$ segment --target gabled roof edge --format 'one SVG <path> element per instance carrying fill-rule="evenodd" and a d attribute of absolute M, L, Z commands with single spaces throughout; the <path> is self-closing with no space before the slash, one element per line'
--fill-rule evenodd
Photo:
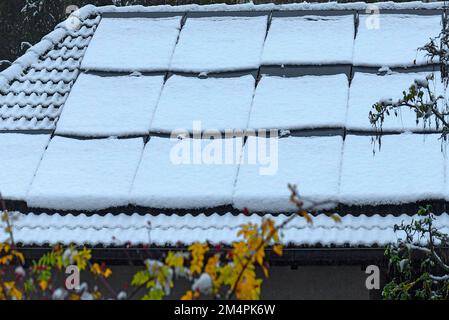
<path fill-rule="evenodd" d="M 16 60 L 6 69 L 0 72 L 0 93 L 6 92 L 10 82 L 13 80 L 34 63 L 38 61 L 39 57 L 43 55 L 55 45 L 64 39 L 64 38 L 72 32 L 67 28 L 67 24 L 71 18 L 71 16 L 57 25 L 53 31 L 46 35 L 37 43 L 31 47 L 20 57 Z M 75 17 L 81 21 L 81 22 L 85 20 L 90 16 L 99 13 L 98 8 L 92 5 L 86 5 L 74 13 Z"/>
<path fill-rule="evenodd" d="M 376 8 L 380 10 L 441 9 L 445 7 L 443 1 L 434 2 L 430 3 L 426 3 L 419 1 L 401 2 L 401 3 L 391 1 L 371 3 L 362 2 L 342 3 L 333 2 L 321 3 L 312 3 L 304 2 L 300 3 L 278 4 L 269 3 L 267 4 L 254 4 L 252 1 L 244 4 L 223 4 L 225 3 L 203 5 L 193 4 L 175 6 L 169 5 L 144 6 L 140 5 L 121 7 L 117 7 L 111 5 L 93 8 L 89 8 L 92 14 L 96 12 L 101 13 L 107 13 L 116 12 L 120 13 L 133 12 L 207 12 L 230 11 L 281 11 L 304 10 L 363 10 Z"/>

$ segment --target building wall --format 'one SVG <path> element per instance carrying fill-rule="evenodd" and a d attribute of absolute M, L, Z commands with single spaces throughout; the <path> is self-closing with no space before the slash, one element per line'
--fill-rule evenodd
<path fill-rule="evenodd" d="M 365 287 L 366 275 L 360 266 L 300 266 L 296 270 L 289 267 L 275 267 L 270 270 L 270 278 L 264 281 L 262 288 L 262 298 L 269 299 L 370 299 L 369 291 Z"/>
<path fill-rule="evenodd" d="M 290 266 L 281 267 L 274 266 L 270 268 L 270 275 L 268 279 L 264 279 L 261 292 L 261 299 L 358 299 L 370 299 L 370 292 L 365 287 L 366 276 L 363 269 L 359 266 L 300 266 L 293 270 Z M 133 275 L 136 271 L 141 270 L 141 267 L 122 266 L 112 266 L 113 275 L 110 279 L 113 288 L 123 288 L 127 282 L 131 280 Z M 182 280 L 178 280 L 172 293 L 168 298 L 173 299 L 179 299 L 189 288 L 189 282 Z M 81 281 L 91 282 L 91 279 L 82 277 Z M 137 294 L 136 298 L 141 297 Z"/>

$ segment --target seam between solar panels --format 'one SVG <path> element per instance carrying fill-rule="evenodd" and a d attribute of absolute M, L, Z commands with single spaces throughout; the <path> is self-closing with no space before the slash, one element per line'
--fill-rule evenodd
<path fill-rule="evenodd" d="M 243 143 L 241 149 L 238 166 L 237 165 L 236 175 L 233 184 L 232 200 L 232 205 L 235 209 L 234 202 L 234 198 L 236 190 L 238 178 L 239 178 L 240 171 L 240 167 L 241 167 L 248 136 L 246 133 L 244 136 Z M 248 129 L 254 102 L 255 97 L 257 88 L 260 78 L 260 67 L 259 65 L 258 72 L 258 79 L 255 79 L 255 82 L 253 94 L 251 100 L 250 106 L 247 118 L 246 128 L 246 132 L 247 134 Z M 262 50 L 261 55 L 263 52 L 263 47 L 265 46 L 262 46 Z M 265 41 L 266 37 L 264 40 L 265 45 Z M 268 30 L 267 28 L 267 32 L 268 34 Z"/>
<path fill-rule="evenodd" d="M 145 144 L 145 138 L 143 142 L 143 147 L 140 154 L 139 160 L 137 163 L 137 165 L 133 175 L 132 181 L 128 190 L 127 202 L 128 206 L 131 202 L 131 195 L 132 189 L 133 189 L 137 174 L 140 168 L 145 150 L 146 146 L 149 142 L 149 139 Z"/>
<path fill-rule="evenodd" d="M 168 81 L 169 75 L 169 71 L 167 71 L 166 70 L 164 77 L 162 85 L 153 111 L 151 117 L 149 125 L 148 136 L 147 140 L 144 146 L 144 150 L 147 142 L 148 143 L 149 143 L 150 137 L 151 135 L 154 118 L 159 107 L 160 100 L 167 81 Z M 170 56 L 168 68 L 168 70 L 170 70 L 170 68 L 172 61 L 181 33 L 186 21 L 187 13 L 185 13 L 181 16 L 180 21 L 180 26 L 176 41 Z M 132 187 L 134 185 L 134 181 L 137 174 L 137 170 L 136 172 L 133 181 Z M 143 150 L 142 152 L 142 156 L 143 158 Z M 139 163 L 138 169 L 140 165 L 140 162 Z M 142 159 L 141 157 L 140 161 L 143 160 Z M 130 191 L 130 193 L 132 189 L 131 187 Z"/>
<path fill-rule="evenodd" d="M 231 204 L 234 208 L 234 198 L 236 190 L 241 165 L 247 139 L 247 135 L 245 133 L 242 146 L 240 150 L 239 162 L 236 169 L 236 173 L 234 178 L 231 199 Z M 246 126 L 246 130 L 248 130 L 249 123 L 253 106 L 255 96 L 258 83 L 260 79 L 261 63 L 259 65 L 257 75 L 254 84 L 254 88 L 248 113 L 247 117 Z M 259 57 L 260 61 L 264 50 L 265 43 L 267 38 L 270 26 L 272 14 L 271 10 L 267 15 L 267 25 L 263 42 L 260 53 Z"/>
<path fill-rule="evenodd" d="M 179 30 L 172 52 L 171 51 L 168 67 L 167 73 L 168 75 L 168 71 L 171 70 L 172 61 L 181 35 L 181 33 L 183 29 L 187 19 L 187 12 L 184 12 L 180 19 L 180 25 Z"/>
<path fill-rule="evenodd" d="M 24 199 L 25 197 L 25 203 L 28 196 L 28 195 L 32 185 L 33 185 L 35 178 L 39 168 L 40 168 L 42 161 L 42 160 L 51 141 L 51 140 L 52 134 L 48 135 L 48 140 L 44 148 L 40 157 L 37 165 L 33 173 L 33 175 L 25 193 Z"/>
<path fill-rule="evenodd" d="M 338 200 L 337 207 L 340 206 L 340 199 L 341 185 L 342 175 L 343 159 L 345 147 L 345 143 L 346 137 L 345 135 L 342 139 L 342 143 L 340 153 L 340 159 L 338 177 L 337 198 Z M 340 211 L 339 209 L 338 211 Z"/>

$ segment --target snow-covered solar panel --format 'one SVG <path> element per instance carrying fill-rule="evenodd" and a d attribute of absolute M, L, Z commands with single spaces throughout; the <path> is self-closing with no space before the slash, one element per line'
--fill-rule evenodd
<path fill-rule="evenodd" d="M 27 198 L 27 203 L 31 207 L 65 210 L 91 210 L 102 209 L 127 205 L 129 193 L 143 148 L 143 139 L 139 138 L 133 139 L 105 139 L 81 140 L 58 137 L 54 137 L 45 153 Z"/>
<path fill-rule="evenodd" d="M 293 129 L 333 128 L 335 127 L 340 128 L 344 127 L 349 84 L 346 75 L 342 74 L 327 76 L 307 76 L 287 78 L 279 77 L 263 76 L 258 85 L 256 91 L 250 117 L 249 127 L 255 129 L 260 128 Z"/>
<path fill-rule="evenodd" d="M 89 45 L 82 62 L 81 67 L 86 70 L 121 71 L 164 71 L 168 69 L 170 61 L 178 36 L 181 24 L 181 17 L 172 17 L 168 18 L 103 18 L 100 23 Z"/>
<path fill-rule="evenodd" d="M 241 152 L 242 138 L 209 140 L 199 139 L 185 139 L 181 140 L 152 137 L 146 145 L 131 193 L 131 202 L 136 205 L 157 208 L 181 208 L 186 209 L 214 207 L 231 204 L 234 182 L 236 177 L 239 157 Z"/>
<path fill-rule="evenodd" d="M 163 76 L 110 76 L 106 77 L 88 74 L 81 74 L 72 89 L 56 127 L 56 134 L 93 137 L 103 136 L 114 136 L 143 135 L 149 132 L 152 117 L 158 101 L 164 80 Z"/>
<path fill-rule="evenodd" d="M 441 15 L 409 15 L 387 14 L 381 14 L 379 15 L 360 15 L 358 31 L 355 41 L 354 56 L 354 65 L 367 66 L 391 66 L 400 67 L 427 64 L 427 59 L 424 51 L 417 51 L 418 48 L 423 46 L 429 42 L 429 38 L 438 36 L 441 31 Z"/>
<path fill-rule="evenodd" d="M 287 187 L 288 183 L 297 184 L 300 195 L 312 201 L 337 201 L 339 174 L 342 146 L 342 137 L 338 136 L 331 137 L 303 137 L 273 138 L 249 137 L 245 145 L 245 149 L 238 175 L 236 187 L 233 198 L 234 206 L 239 209 L 247 208 L 254 211 L 272 212 L 287 211 L 293 211 L 295 207 L 289 200 L 290 192 Z M 323 207 L 331 207 L 335 204 L 327 203 Z M 306 205 L 310 205 L 310 201 L 306 201 Z"/>
<path fill-rule="evenodd" d="M 330 64 L 351 64 L 354 39 L 354 17 L 352 14 L 341 16 L 311 16 L 289 17 L 273 17 L 264 47 L 262 59 L 262 63 L 266 65 L 282 65 L 286 64 L 297 65 Z"/>
<path fill-rule="evenodd" d="M 162 132 L 170 132 L 176 129 L 182 129 L 192 132 L 195 125 L 194 122 L 200 127 L 196 129 L 222 131 L 226 129 L 245 129 L 247 124 L 248 117 L 255 87 L 255 79 L 251 75 L 234 78 L 212 78 L 202 79 L 190 77 L 183 77 L 174 75 L 168 79 L 164 87 L 151 127 L 151 131 Z"/>
<path fill-rule="evenodd" d="M 423 135 L 419 134 L 403 134 L 399 135 L 387 135 L 382 137 L 380 151 L 377 146 L 373 155 L 372 136 L 360 136 L 350 135 L 346 136 L 344 144 L 340 190 L 340 202 L 349 205 L 374 205 L 412 203 L 422 200 L 438 200 L 444 198 L 444 154 L 441 149 L 441 141 L 438 134 Z"/>
<path fill-rule="evenodd" d="M 254 69 L 259 67 L 261 54 L 267 27 L 268 16 L 261 16 L 257 17 L 218 17 L 196 18 L 188 18 L 181 31 L 178 43 L 177 43 L 171 65 L 171 70 L 189 72 L 215 72 Z"/>
<path fill-rule="evenodd" d="M 36 135 L 14 134 L 0 134 L 0 193 L 4 199 L 13 200 L 24 200 L 40 161 L 43 153 L 46 147 L 50 137 L 49 135 Z"/>
<path fill-rule="evenodd" d="M 391 99 L 395 101 L 403 97 L 403 91 L 407 92 L 416 79 L 425 80 L 427 75 L 431 72 L 407 73 L 396 73 L 388 75 L 379 75 L 356 72 L 352 81 L 350 89 L 347 115 L 346 128 L 350 130 L 371 131 L 377 130 L 371 124 L 368 117 L 373 105 L 380 100 Z M 416 113 L 407 107 L 403 107 L 399 109 L 397 116 L 393 113 L 386 117 L 382 125 L 382 130 L 393 132 L 415 131 L 436 130 L 435 123 L 427 123 L 425 128 L 422 119 L 418 125 L 416 123 Z M 443 87 L 441 83 L 439 71 L 434 73 L 435 80 L 428 80 L 430 88 L 438 94 L 443 94 Z"/>

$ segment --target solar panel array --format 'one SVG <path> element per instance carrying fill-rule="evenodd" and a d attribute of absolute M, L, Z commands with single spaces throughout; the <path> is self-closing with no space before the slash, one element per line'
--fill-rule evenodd
<path fill-rule="evenodd" d="M 295 210 L 288 200 L 287 183 L 295 183 L 310 203 L 329 201 L 322 209 L 346 208 L 356 206 L 402 205 L 424 201 L 444 202 L 449 200 L 445 177 L 448 163 L 437 134 L 423 135 L 409 132 L 438 131 L 416 125 L 414 114 L 405 112 L 385 123 L 386 133 L 403 133 L 383 137 L 381 150 L 373 154 L 372 135 L 375 131 L 367 118 L 372 104 L 384 97 L 396 97 L 416 79 L 437 68 L 435 61 L 427 61 L 417 48 L 439 34 L 441 27 L 441 12 L 421 15 L 405 14 L 382 14 L 377 22 L 369 16 L 348 11 L 344 14 L 312 15 L 301 12 L 280 13 L 262 12 L 247 14 L 174 14 L 168 17 L 109 17 L 105 15 L 100 22 L 82 60 L 80 72 L 69 94 L 46 151 L 34 146 L 43 159 L 32 159 L 35 176 L 25 177 L 25 189 L 6 199 L 25 201 L 28 207 L 69 211 L 109 210 L 118 207 L 138 211 L 142 208 L 202 210 L 223 207 L 227 210 L 241 211 L 245 208 L 260 212 L 282 212 Z M 277 129 L 288 137 L 267 139 L 260 136 L 222 139 L 226 130 L 241 130 Z M 200 158 L 195 164 L 195 139 L 184 137 L 180 140 L 168 139 L 171 133 L 185 132 L 188 136 L 198 130 L 218 133 L 213 140 L 200 140 Z M 229 163 L 205 163 L 204 152 L 225 154 L 229 149 L 222 150 L 224 143 L 230 143 L 235 153 Z M 190 151 L 189 164 L 173 162 L 176 150 Z M 248 164 L 252 144 L 263 149 L 256 165 Z M 395 68 L 392 74 L 378 74 L 378 69 L 387 66 Z M 28 162 L 19 161 L 6 166 L 31 166 Z M 8 142 L 0 140 L 0 150 L 8 149 Z M 275 170 L 273 174 L 261 174 L 261 170 Z M 13 182 L 6 180 L 5 189 L 11 188 Z M 404 210 L 400 207 L 389 212 L 397 214 Z M 11 139 L 21 140 L 21 136 L 11 135 Z M 42 141 L 51 137 L 38 135 Z"/>
<path fill-rule="evenodd" d="M 426 73 L 413 73 L 385 76 L 356 71 L 358 66 L 373 67 L 370 71 L 375 73 L 381 66 L 406 67 L 413 72 L 413 67 L 430 63 L 417 48 L 427 42 L 430 37 L 438 35 L 441 27 L 441 15 L 382 14 L 376 26 L 364 15 L 356 16 L 350 12 L 346 15 L 328 16 L 304 15 L 282 17 L 261 13 L 256 16 L 183 17 L 179 16 L 164 18 L 103 18 L 94 36 L 81 65 L 83 69 L 103 77 L 92 80 L 92 86 L 81 89 L 75 87 L 68 104 L 73 105 L 62 116 L 57 132 L 81 136 L 101 136 L 108 135 L 125 136 L 141 134 L 132 121 L 123 121 L 120 128 L 103 113 L 89 113 L 90 107 L 81 112 L 79 105 L 94 105 L 88 96 L 98 91 L 100 99 L 111 99 L 97 102 L 124 117 L 126 109 L 142 122 L 146 122 L 146 133 L 168 133 L 177 128 L 192 129 L 192 120 L 202 121 L 204 130 L 245 129 L 278 129 L 322 129 L 335 128 L 366 131 L 374 131 L 368 120 L 368 113 L 374 103 L 384 96 L 401 94 L 417 77 L 424 77 Z M 139 88 L 126 79 L 129 87 L 119 84 L 118 71 L 128 73 L 137 71 L 149 77 L 165 74 L 166 82 L 159 87 L 158 81 L 150 98 L 144 88 Z M 411 117 L 393 120 L 386 128 L 398 132 L 424 130 Z M 313 66 L 318 76 L 314 77 L 300 71 L 293 76 L 287 72 L 291 66 Z M 108 94 L 95 86 L 108 81 L 120 90 Z M 81 122 L 97 121 L 98 127 L 86 133 Z M 328 76 L 319 73 L 327 66 L 337 66 L 335 73 Z M 396 77 L 401 78 L 401 88 L 391 87 Z M 66 128 L 68 122 L 79 125 L 79 131 Z M 140 105 L 142 110 L 125 108 L 125 104 Z M 275 74 L 263 71 L 266 66 L 276 67 Z M 155 105 L 154 97 L 161 90 L 160 102 Z M 240 78 L 253 74 L 254 80 Z M 123 96 L 116 100 L 113 94 Z M 138 103 L 139 97 L 147 100 Z M 69 112 L 76 108 L 80 113 Z M 88 75 L 80 77 L 80 83 Z M 354 77 L 355 85 L 350 84 Z"/>

